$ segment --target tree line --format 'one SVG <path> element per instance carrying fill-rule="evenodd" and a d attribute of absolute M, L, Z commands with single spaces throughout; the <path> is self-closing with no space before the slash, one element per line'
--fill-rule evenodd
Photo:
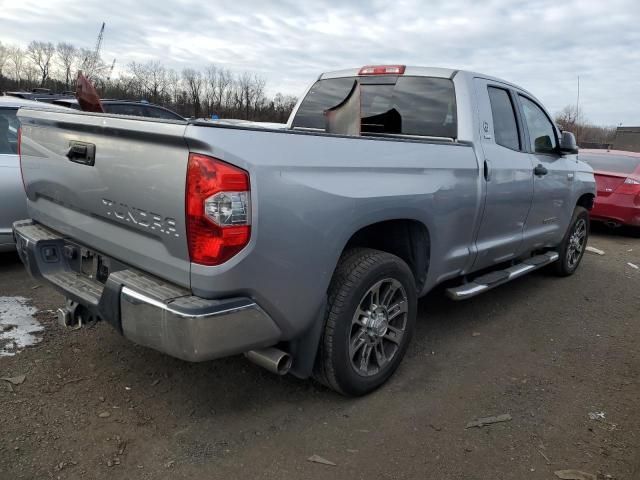
<path fill-rule="evenodd" d="M 0 91 L 29 90 L 36 88 L 47 88 L 55 93 L 70 92 L 74 90 L 77 71 L 81 70 L 95 85 L 101 98 L 144 100 L 167 107 L 187 117 L 209 117 L 216 114 L 219 118 L 231 118 L 262 121 L 285 122 L 297 101 L 296 97 L 279 93 L 269 96 L 266 92 L 266 80 L 258 74 L 246 72 L 237 73 L 213 64 L 202 69 L 186 68 L 180 71 L 167 67 L 158 61 L 131 62 L 113 79 L 113 69 L 115 62 L 107 63 L 93 51 L 64 42 L 57 43 L 33 41 L 25 48 L 0 43 Z"/>
<path fill-rule="evenodd" d="M 561 129 L 574 133 L 579 146 L 600 148 L 614 144 L 616 133 L 616 127 L 612 126 L 600 126 L 592 124 L 586 117 L 583 111 L 579 110 L 573 105 L 567 105 L 561 111 L 557 113 L 554 120 Z"/>
<path fill-rule="evenodd" d="M 113 63 L 107 63 L 92 50 L 78 47 L 66 42 L 55 43 L 40 41 L 33 41 L 25 48 L 0 43 L 0 91 L 29 90 L 38 87 L 48 88 L 53 92 L 74 91 L 77 70 L 82 70 L 84 74 L 92 80 L 102 98 L 144 100 L 167 107 L 187 117 L 208 117 L 215 115 L 221 118 L 235 118 L 260 121 L 285 122 L 296 103 L 296 97 L 279 93 L 272 96 L 266 95 L 266 80 L 259 75 L 246 72 L 236 73 L 216 65 L 210 65 L 202 69 L 186 68 L 180 71 L 164 66 L 160 61 L 131 62 L 113 79 Z M 593 125 L 585 117 L 583 111 L 577 111 L 575 106 L 567 106 L 555 115 L 555 122 L 563 129 L 575 133 L 579 144 L 612 144 L 615 137 L 615 127 Z"/>

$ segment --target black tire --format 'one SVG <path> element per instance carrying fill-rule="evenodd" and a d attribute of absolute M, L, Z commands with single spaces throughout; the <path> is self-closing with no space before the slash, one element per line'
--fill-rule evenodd
<path fill-rule="evenodd" d="M 590 222 L 588 210 L 583 207 L 577 206 L 575 209 L 568 229 L 559 248 L 558 252 L 560 257 L 554 265 L 555 274 L 559 276 L 564 277 L 571 275 L 576 271 L 581 261 L 584 254 L 588 239 L 590 226 Z M 572 254 L 572 241 L 575 245 L 575 236 L 578 228 L 584 228 L 584 236 L 582 240 L 580 251 L 575 256 L 575 250 Z"/>
<path fill-rule="evenodd" d="M 316 380 L 344 395 L 355 396 L 367 394 L 384 384 L 397 368 L 405 354 L 414 330 L 417 306 L 417 297 L 414 277 L 406 263 L 395 255 L 373 249 L 355 248 L 344 253 L 336 269 L 330 285 L 324 331 L 322 336 L 314 374 Z M 370 314 L 356 317 L 356 310 L 370 299 L 372 305 L 381 305 L 376 309 L 366 310 Z M 352 362 L 351 350 L 360 355 L 360 371 Z M 388 296 L 390 305 L 394 311 L 383 306 Z M 368 350 L 367 364 L 363 370 L 365 354 Z M 369 358 L 373 355 L 372 365 L 369 372 Z M 376 286 L 378 302 L 374 302 Z"/>

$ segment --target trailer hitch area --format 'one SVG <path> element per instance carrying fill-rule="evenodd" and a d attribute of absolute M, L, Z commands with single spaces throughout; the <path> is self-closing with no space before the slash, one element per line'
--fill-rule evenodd
<path fill-rule="evenodd" d="M 93 326 L 99 318 L 91 313 L 87 308 L 72 300 L 67 299 L 64 307 L 57 309 L 57 319 L 59 324 L 66 329 L 71 330 L 78 330 L 83 327 Z"/>

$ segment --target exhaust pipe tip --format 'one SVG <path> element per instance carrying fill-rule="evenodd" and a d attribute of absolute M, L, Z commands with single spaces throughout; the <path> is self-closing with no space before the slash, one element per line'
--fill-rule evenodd
<path fill-rule="evenodd" d="M 271 372 L 278 375 L 284 375 L 288 373 L 292 365 L 292 359 L 290 354 L 274 347 L 270 347 L 264 349 L 256 350 L 252 350 L 245 353 L 247 359 Z"/>
<path fill-rule="evenodd" d="M 621 227 L 621 224 L 617 222 L 611 221 L 606 221 L 605 224 L 608 228 L 613 229 L 615 229 Z"/>

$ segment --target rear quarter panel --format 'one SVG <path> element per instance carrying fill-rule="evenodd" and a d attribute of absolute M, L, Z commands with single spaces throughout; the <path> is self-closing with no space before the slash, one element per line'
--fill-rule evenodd
<path fill-rule="evenodd" d="M 468 264 L 474 226 L 477 220 L 480 191 L 478 165 L 473 148 L 463 145 L 353 138 L 296 133 L 188 126 L 186 136 L 190 150 L 213 156 L 250 171 L 252 207 L 252 239 L 247 248 L 231 261 L 216 267 L 192 265 L 191 283 L 194 293 L 203 296 L 222 296 L 240 293 L 253 297 L 278 321 L 285 335 L 291 336 L 308 327 L 324 303 L 328 286 L 340 255 L 349 238 L 362 227 L 388 219 L 412 219 L 422 222 L 431 233 L 431 262 L 425 291 L 442 279 L 456 275 Z"/>

